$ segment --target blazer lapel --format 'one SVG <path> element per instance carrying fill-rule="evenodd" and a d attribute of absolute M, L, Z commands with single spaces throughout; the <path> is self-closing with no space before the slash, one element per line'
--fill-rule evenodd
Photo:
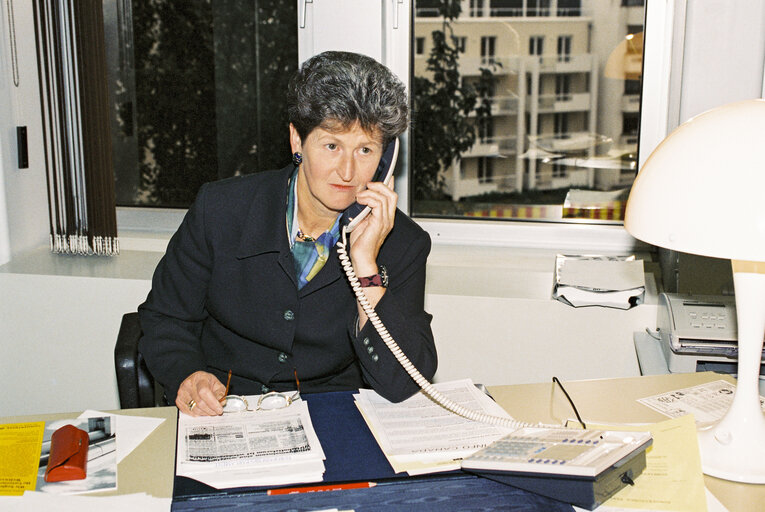
<path fill-rule="evenodd" d="M 241 260 L 262 254 L 275 252 L 279 253 L 278 261 L 283 270 L 296 285 L 297 283 L 286 228 L 286 204 L 287 182 L 295 167 L 289 165 L 278 172 L 272 174 L 268 180 L 264 180 L 259 188 L 255 190 L 248 211 L 236 255 L 237 259 Z"/>

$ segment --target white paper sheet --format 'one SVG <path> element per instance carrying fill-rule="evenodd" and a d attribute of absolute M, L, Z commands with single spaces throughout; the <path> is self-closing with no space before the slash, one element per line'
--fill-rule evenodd
<path fill-rule="evenodd" d="M 213 417 L 193 417 L 183 414 L 179 414 L 176 474 L 189 477 L 218 488 L 227 488 L 243 486 L 267 486 L 320 481 L 323 477 L 325 456 L 312 425 L 307 405 L 303 400 L 297 400 L 284 409 L 265 411 L 248 411 Z M 246 397 L 249 403 L 257 403 L 256 397 Z"/>
<path fill-rule="evenodd" d="M 420 463 L 428 465 L 439 462 L 450 462 L 470 454 L 486 446 L 512 430 L 469 420 L 448 411 L 420 392 L 404 402 L 393 404 L 370 390 L 361 390 L 356 397 L 357 403 L 383 451 L 395 467 L 394 463 L 413 463 L 415 467 Z M 511 417 L 490 398 L 478 390 L 469 379 L 456 381 L 435 384 L 435 388 L 445 395 L 466 408 L 505 418 Z M 418 469 L 413 468 L 413 472 L 429 472 Z M 439 470 L 454 469 L 447 465 Z"/>

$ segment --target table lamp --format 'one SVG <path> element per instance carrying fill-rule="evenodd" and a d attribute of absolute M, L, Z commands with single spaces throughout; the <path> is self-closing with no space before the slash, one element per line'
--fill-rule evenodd
<path fill-rule="evenodd" d="M 625 227 L 631 235 L 650 244 L 686 253 L 732 260 L 738 327 L 738 380 L 732 405 L 721 420 L 709 428 L 699 428 L 699 442 L 703 472 L 709 475 L 738 482 L 765 483 L 765 421 L 759 400 L 759 377 L 765 327 L 765 100 L 758 99 L 727 104 L 696 116 L 679 126 L 654 150 L 640 170 L 631 190 L 625 213 Z"/>

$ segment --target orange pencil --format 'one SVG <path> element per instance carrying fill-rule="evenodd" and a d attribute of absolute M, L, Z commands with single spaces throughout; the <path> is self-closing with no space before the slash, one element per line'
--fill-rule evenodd
<path fill-rule="evenodd" d="M 280 495 L 302 493 L 319 492 L 343 490 L 366 488 L 370 488 L 376 486 L 377 484 L 373 482 L 355 482 L 357 483 L 334 484 L 319 486 L 284 488 L 274 489 L 266 491 L 268 495 Z"/>

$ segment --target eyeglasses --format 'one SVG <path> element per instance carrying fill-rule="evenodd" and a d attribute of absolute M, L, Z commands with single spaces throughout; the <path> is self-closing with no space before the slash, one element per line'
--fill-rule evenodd
<path fill-rule="evenodd" d="M 292 392 L 283 392 L 273 391 L 260 395 L 255 408 L 251 409 L 249 404 L 245 397 L 240 395 L 228 395 L 231 374 L 230 370 L 226 390 L 226 395 L 221 400 L 223 407 L 223 413 L 236 413 L 248 411 L 263 411 L 283 409 L 287 407 L 300 398 L 300 386 L 298 376 L 295 368 L 294 372 L 296 384 L 296 391 Z"/>

